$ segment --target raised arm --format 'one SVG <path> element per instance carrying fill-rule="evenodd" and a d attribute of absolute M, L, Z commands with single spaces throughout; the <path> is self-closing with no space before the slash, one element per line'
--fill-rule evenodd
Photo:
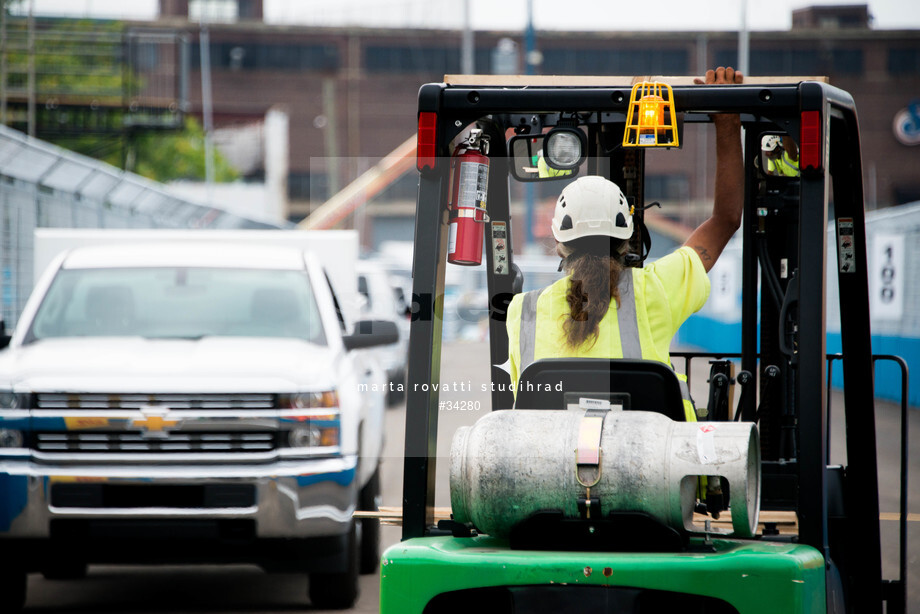
<path fill-rule="evenodd" d="M 716 132 L 716 154 L 717 160 L 715 178 L 714 202 L 711 216 L 692 233 L 685 244 L 697 251 L 707 272 L 712 268 L 730 239 L 741 225 L 744 193 L 744 175 L 740 133 L 740 119 L 738 115 L 719 114 L 713 116 Z M 742 83 L 743 75 L 730 67 L 720 67 L 715 70 L 708 70 L 704 80 L 696 79 L 697 84 L 729 84 Z"/>

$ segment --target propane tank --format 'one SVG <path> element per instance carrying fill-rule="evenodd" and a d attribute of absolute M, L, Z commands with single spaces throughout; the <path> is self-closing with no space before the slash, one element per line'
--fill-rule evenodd
<path fill-rule="evenodd" d="M 488 150 L 489 138 L 483 135 L 481 129 L 473 129 L 467 139 L 460 143 L 451 156 L 449 206 L 450 210 L 448 244 L 448 262 L 459 265 L 476 266 L 481 265 L 484 231 L 484 223 L 489 220 L 486 212 L 489 166 Z"/>
<path fill-rule="evenodd" d="M 450 462 L 450 496 L 454 521 L 471 524 L 481 532 L 498 537 L 508 537 L 513 527 L 536 512 L 559 509 L 565 518 L 584 518 L 584 508 L 579 509 L 579 499 L 597 499 L 600 508 L 592 518 L 601 518 L 611 512 L 643 512 L 682 533 L 728 533 L 740 537 L 751 537 L 757 528 L 760 494 L 760 449 L 755 424 L 730 422 L 676 422 L 658 413 L 639 411 L 609 411 L 596 429 L 595 479 L 586 482 L 576 455 L 583 451 L 588 413 L 580 410 L 511 410 L 494 412 L 479 419 L 474 425 L 458 429 L 453 438 Z M 699 475 L 717 475 L 730 482 L 732 530 L 709 529 L 693 524 L 697 480 Z"/>

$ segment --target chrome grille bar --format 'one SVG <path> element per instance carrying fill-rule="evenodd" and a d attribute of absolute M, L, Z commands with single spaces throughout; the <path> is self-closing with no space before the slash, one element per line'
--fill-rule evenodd
<path fill-rule="evenodd" d="M 114 453 L 137 452 L 182 452 L 186 453 L 231 452 L 262 452 L 273 451 L 277 446 L 276 434 L 271 432 L 223 433 L 173 433 L 167 432 L 155 438 L 127 432 L 96 432 L 92 433 L 70 432 L 38 432 L 35 437 L 35 449 L 41 452 L 109 452 Z"/>
<path fill-rule="evenodd" d="M 139 394 L 75 393 L 38 393 L 36 397 L 36 409 L 55 410 L 73 409 L 82 410 L 105 409 L 138 409 L 145 406 L 164 406 L 173 409 L 212 409 L 216 410 L 229 409 L 272 409 L 276 406 L 274 395 L 269 394 Z"/>

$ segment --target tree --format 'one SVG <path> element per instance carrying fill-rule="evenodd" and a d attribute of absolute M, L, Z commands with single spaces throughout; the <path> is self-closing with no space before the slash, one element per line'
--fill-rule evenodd
<path fill-rule="evenodd" d="M 186 117 L 184 130 L 178 133 L 146 132 L 139 135 L 134 141 L 135 158 L 132 170 L 140 175 L 163 182 L 179 179 L 204 179 L 206 175 L 205 164 L 204 130 L 196 118 Z M 215 148 L 214 155 L 214 179 L 218 182 L 226 182 L 238 179 L 240 175 Z"/>

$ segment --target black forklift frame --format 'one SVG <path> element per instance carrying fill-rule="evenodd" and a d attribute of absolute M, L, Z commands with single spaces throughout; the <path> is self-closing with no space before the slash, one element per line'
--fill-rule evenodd
<path fill-rule="evenodd" d="M 709 122 L 710 113 L 741 113 L 746 152 L 760 151 L 759 134 L 765 130 L 784 131 L 799 141 L 803 113 L 812 121 L 810 151 L 798 183 L 796 276 L 800 291 L 794 352 L 797 458 L 782 469 L 795 475 L 800 541 L 824 553 L 830 579 L 835 573 L 833 560 L 846 560 L 841 566 L 845 586 L 859 586 L 846 595 L 848 612 L 882 612 L 882 601 L 903 612 L 906 584 L 903 568 L 900 580 L 882 582 L 878 496 L 859 496 L 855 493 L 878 493 L 873 375 L 860 144 L 855 104 L 849 93 L 817 80 L 796 83 L 721 85 L 673 85 L 675 105 L 685 122 Z M 438 394 L 434 385 L 440 380 L 442 316 L 448 233 L 449 148 L 452 140 L 474 122 L 492 137 L 488 210 L 491 220 L 507 223 L 509 269 L 513 259 L 506 133 L 542 113 L 576 112 L 591 114 L 600 121 L 625 122 L 631 84 L 607 87 L 559 86 L 500 87 L 438 84 L 424 84 L 419 91 L 419 118 L 435 136 L 424 151 L 420 139 L 419 180 L 413 271 L 413 306 L 408 373 L 403 505 L 403 539 L 438 534 L 434 522 L 435 461 L 437 454 Z M 828 219 L 833 220 L 839 243 L 841 229 L 852 234 L 852 268 L 838 266 L 843 368 L 851 377 L 844 391 L 848 467 L 842 477 L 834 474 L 832 488 L 843 482 L 846 515 L 829 536 L 827 444 L 826 335 L 826 251 Z M 758 373 L 758 257 L 754 247 L 758 230 L 754 164 L 746 160 L 742 258 L 743 278 L 741 368 Z M 493 274 L 492 252 L 487 248 L 490 347 L 493 382 L 508 382 L 508 374 L 497 367 L 508 357 L 505 311 L 515 289 L 512 274 Z M 493 390 L 492 409 L 511 408 L 510 390 Z M 753 418 L 754 397 L 741 410 L 743 419 Z M 603 175 L 602 162 L 587 171 Z M 834 197 L 832 218 L 828 208 L 830 189 Z"/>

